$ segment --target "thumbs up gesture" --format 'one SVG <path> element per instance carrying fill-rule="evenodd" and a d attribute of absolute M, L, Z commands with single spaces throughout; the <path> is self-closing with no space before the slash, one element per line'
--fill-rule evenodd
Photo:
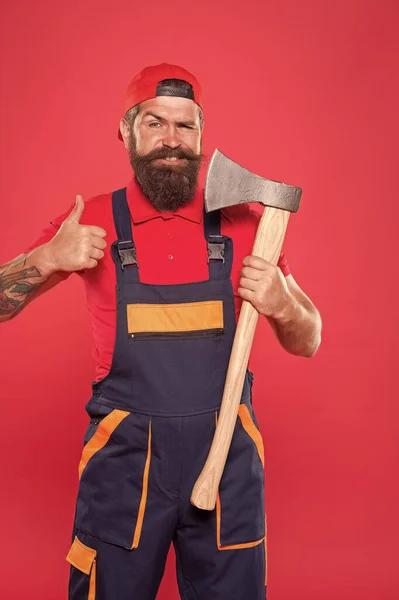
<path fill-rule="evenodd" d="M 104 250 L 107 245 L 104 239 L 106 231 L 98 226 L 81 225 L 80 222 L 84 209 L 84 202 L 82 196 L 77 195 L 75 205 L 68 217 L 63 222 L 59 230 L 52 240 L 46 244 L 47 248 L 47 256 L 48 260 L 51 264 L 53 271 L 66 271 L 70 272 L 94 268 L 104 256 Z"/>

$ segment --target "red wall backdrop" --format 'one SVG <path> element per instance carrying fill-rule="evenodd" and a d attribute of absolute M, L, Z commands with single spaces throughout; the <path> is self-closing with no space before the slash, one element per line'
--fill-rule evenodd
<path fill-rule="evenodd" d="M 264 322 L 259 328 L 252 359 L 256 377 L 254 400 L 265 442 L 269 528 L 269 600 L 392 600 L 399 597 L 398 540 L 398 272 L 397 268 L 398 170 L 398 54 L 399 6 L 396 0 L 246 0 L 205 0 L 195 4 L 180 0 L 168 2 L 96 1 L 15 0 L 1 3 L 1 59 L 0 264 L 20 253 L 50 219 L 65 210 L 78 192 L 87 197 L 124 185 L 131 173 L 123 147 L 116 139 L 116 126 L 122 110 L 124 89 L 132 76 L 145 65 L 165 61 L 180 63 L 196 73 L 206 91 L 206 150 L 209 154 L 216 146 L 243 165 L 264 176 L 304 187 L 301 211 L 291 219 L 286 248 L 294 276 L 318 306 L 324 318 L 324 341 L 314 360 L 291 357 L 280 348 Z M 86 421 L 84 405 L 89 396 L 93 367 L 89 325 L 82 284 L 75 277 L 32 305 L 14 321 L 0 326 L 1 492 L 0 596 L 6 600 L 52 600 L 66 598 L 68 569 L 64 557 L 68 549 L 77 483 L 77 468 Z M 171 554 L 159 599 L 178 599 Z"/>

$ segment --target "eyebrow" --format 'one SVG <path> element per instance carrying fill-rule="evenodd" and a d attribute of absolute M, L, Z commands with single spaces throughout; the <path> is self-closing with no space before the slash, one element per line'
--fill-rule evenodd
<path fill-rule="evenodd" d="M 150 111 L 144 112 L 143 119 L 149 116 L 154 118 L 160 121 L 161 122 L 166 123 L 167 121 L 166 119 Z M 195 121 L 191 120 L 187 120 L 185 121 L 179 121 L 175 123 L 179 126 L 188 126 L 195 127 L 196 125 Z"/>

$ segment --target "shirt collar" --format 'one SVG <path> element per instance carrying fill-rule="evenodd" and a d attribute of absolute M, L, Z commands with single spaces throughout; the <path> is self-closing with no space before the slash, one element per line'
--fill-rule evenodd
<path fill-rule="evenodd" d="M 127 199 L 133 222 L 136 224 L 148 221 L 152 219 L 161 217 L 166 220 L 178 216 L 197 223 L 201 223 L 203 217 L 204 199 L 204 191 L 202 187 L 198 185 L 194 198 L 189 202 L 174 213 L 168 212 L 160 212 L 154 207 L 144 194 L 134 175 L 127 187 Z"/>

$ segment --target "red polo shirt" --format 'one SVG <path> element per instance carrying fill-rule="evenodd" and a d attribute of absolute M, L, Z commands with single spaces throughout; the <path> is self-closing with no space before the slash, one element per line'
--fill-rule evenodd
<path fill-rule="evenodd" d="M 140 280 L 145 283 L 167 285 L 200 281 L 208 278 L 207 248 L 203 228 L 203 189 L 199 188 L 193 200 L 175 213 L 161 213 L 155 209 L 142 192 L 134 177 L 127 187 L 127 197 L 132 219 L 133 233 L 140 270 Z M 85 202 L 85 208 L 80 223 L 86 225 L 97 225 L 107 231 L 105 255 L 96 268 L 79 273 L 85 283 L 88 308 L 91 320 L 96 364 L 97 381 L 105 376 L 110 369 L 116 332 L 115 266 L 109 249 L 116 238 L 112 212 L 112 193 L 107 193 L 93 198 Z M 221 211 L 221 233 L 232 238 L 234 247 L 232 274 L 237 316 L 242 305 L 237 291 L 243 259 L 251 253 L 260 213 L 248 205 L 240 205 Z M 40 237 L 25 251 L 28 252 L 51 239 L 70 212 L 72 207 L 67 212 L 52 221 L 50 226 L 44 229 Z M 291 272 L 283 252 L 278 263 L 285 277 Z M 71 273 L 63 272 L 62 276 L 65 280 Z"/>

